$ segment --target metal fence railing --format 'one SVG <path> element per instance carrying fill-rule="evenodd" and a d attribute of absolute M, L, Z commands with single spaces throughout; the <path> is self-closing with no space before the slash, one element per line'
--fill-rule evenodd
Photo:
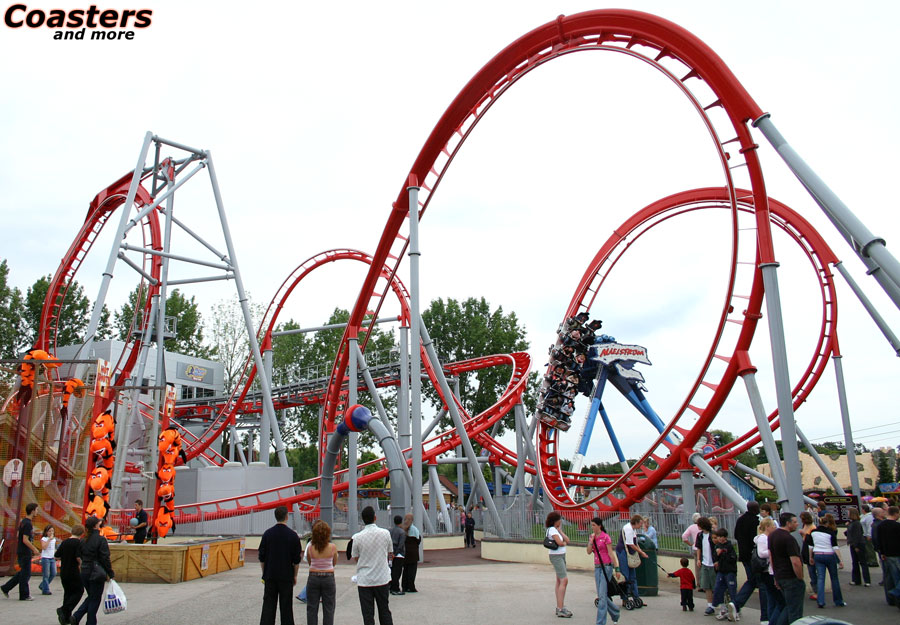
<path fill-rule="evenodd" d="M 570 510 L 560 510 L 563 520 L 563 528 L 572 543 L 586 544 L 591 531 L 590 522 L 596 515 L 602 519 L 606 531 L 616 542 L 620 531 L 634 513 L 650 519 L 651 526 L 656 529 L 658 550 L 679 554 L 690 554 L 690 547 L 682 541 L 682 534 L 692 522 L 682 513 L 638 510 L 636 506 L 626 513 Z M 486 537 L 530 541 L 540 541 L 544 538 L 547 512 L 530 507 L 530 497 L 527 502 L 521 501 L 497 508 L 503 529 L 497 528 L 490 515 L 479 509 L 475 511 L 476 528 L 483 528 Z M 719 527 L 725 527 L 733 538 L 734 526 L 739 514 L 736 510 L 707 513 L 710 518 L 715 520 Z"/>

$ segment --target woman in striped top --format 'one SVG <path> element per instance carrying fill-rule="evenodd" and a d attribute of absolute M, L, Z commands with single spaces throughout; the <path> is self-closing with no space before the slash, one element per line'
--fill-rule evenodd
<path fill-rule="evenodd" d="M 838 577 L 838 568 L 844 569 L 837 541 L 837 530 L 833 515 L 825 514 L 821 523 L 804 538 L 810 552 L 810 563 L 815 565 L 817 574 L 817 603 L 820 608 L 825 608 L 825 573 L 827 569 L 831 581 L 834 604 L 839 608 L 847 605 L 843 600 Z"/>

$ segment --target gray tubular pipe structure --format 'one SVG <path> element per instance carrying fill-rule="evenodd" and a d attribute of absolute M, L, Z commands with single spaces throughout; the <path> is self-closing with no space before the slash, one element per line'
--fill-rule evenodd
<path fill-rule="evenodd" d="M 405 463 L 399 445 L 390 430 L 366 408 L 362 406 L 356 406 L 347 411 L 344 420 L 329 439 L 323 464 L 320 486 L 320 518 L 333 527 L 334 514 L 333 497 L 334 471 L 338 455 L 345 440 L 351 431 L 372 431 L 382 448 L 387 465 L 391 484 L 404 484 L 404 468 Z M 402 489 L 391 488 L 391 510 L 406 510 Z M 354 428 L 346 423 L 352 412 L 357 418 Z"/>

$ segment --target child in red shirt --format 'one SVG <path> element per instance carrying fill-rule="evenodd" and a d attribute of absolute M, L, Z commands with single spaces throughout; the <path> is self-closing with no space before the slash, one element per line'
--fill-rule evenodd
<path fill-rule="evenodd" d="M 686 558 L 681 558 L 680 561 L 682 568 L 677 570 L 673 573 L 669 573 L 667 577 L 674 578 L 679 578 L 680 582 L 681 602 L 682 610 L 685 611 L 689 610 L 694 612 L 693 591 L 696 586 L 693 572 L 688 568 L 689 560 Z"/>

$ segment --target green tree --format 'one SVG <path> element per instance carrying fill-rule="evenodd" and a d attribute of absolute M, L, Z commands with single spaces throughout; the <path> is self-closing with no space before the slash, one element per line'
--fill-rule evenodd
<path fill-rule="evenodd" d="M 183 295 L 179 289 L 173 289 L 166 298 L 166 316 L 174 317 L 177 323 L 175 337 L 166 342 L 166 350 L 192 355 L 203 358 L 209 356 L 209 349 L 204 346 L 202 317 L 198 309 L 198 305 L 193 295 L 189 299 Z"/>
<path fill-rule="evenodd" d="M 239 381 L 250 352 L 250 343 L 241 305 L 236 294 L 232 298 L 219 301 L 211 311 L 211 322 L 209 327 L 210 355 L 223 365 L 225 372 L 225 391 L 230 394 Z M 254 303 L 251 298 L 248 304 L 254 329 L 258 327 L 265 311 L 261 305 Z"/>
<path fill-rule="evenodd" d="M 139 327 L 141 321 L 141 317 L 134 319 L 135 310 L 143 310 L 146 299 L 146 288 L 140 291 L 140 285 L 133 290 L 129 294 L 126 301 L 114 314 L 113 330 L 115 338 L 126 342 L 131 340 L 133 331 Z"/>
<path fill-rule="evenodd" d="M 204 345 L 202 317 L 194 297 L 186 298 L 177 287 L 169 293 L 166 299 L 165 317 L 174 317 L 176 321 L 175 337 L 165 341 L 165 348 L 170 351 L 205 358 L 211 355 L 209 348 Z M 142 312 L 146 299 L 146 289 L 141 290 L 139 286 L 130 292 L 126 302 L 114 313 L 114 333 L 119 340 L 127 341 L 131 340 L 131 332 L 140 326 L 141 318 L 135 319 L 135 308 Z"/>
<path fill-rule="evenodd" d="M 759 463 L 757 456 L 753 451 L 748 450 L 737 456 L 735 460 L 751 468 L 756 468 Z M 729 431 L 716 429 L 709 432 L 714 436 L 718 436 L 721 444 L 724 445 L 733 442 L 735 438 L 734 434 Z"/>
<path fill-rule="evenodd" d="M 895 450 L 895 481 L 900 482 L 900 445 Z"/>
<path fill-rule="evenodd" d="M 893 449 L 891 449 L 889 453 L 882 449 L 873 451 L 873 459 L 878 472 L 878 484 L 893 482 L 893 460 L 892 455 Z"/>
<path fill-rule="evenodd" d="M 273 374 L 275 386 L 292 384 L 302 380 L 320 380 L 324 389 L 342 338 L 342 329 L 319 330 L 311 336 L 299 334 L 277 337 L 273 342 Z M 321 408 L 318 404 L 293 408 L 285 411 L 282 420 L 282 436 L 288 446 L 318 442 L 319 416 Z M 375 327 L 364 353 L 370 368 L 375 367 L 374 354 L 387 355 L 396 348 L 393 332 L 385 332 Z M 388 388 L 379 393 L 388 414 L 393 416 L 396 406 L 396 394 L 393 388 Z M 336 308 L 324 325 L 346 323 L 349 318 L 349 311 Z M 375 413 L 374 403 L 368 393 L 360 391 L 359 402 L 368 407 Z M 374 439 L 366 432 L 360 438 L 360 447 L 372 446 Z M 295 321 L 291 320 L 277 329 L 295 329 L 299 327 Z"/>
<path fill-rule="evenodd" d="M 318 464 L 318 450 L 316 446 L 299 445 L 285 451 L 288 464 L 293 470 L 293 481 L 297 482 L 315 477 L 319 475 Z M 270 454 L 270 466 L 278 466 L 278 460 L 277 456 L 274 452 Z"/>
<path fill-rule="evenodd" d="M 506 354 L 518 351 L 525 351 L 529 348 L 525 328 L 521 326 L 514 312 L 505 315 L 500 305 L 492 311 L 489 303 L 483 298 L 469 298 L 461 303 L 454 299 L 432 301 L 428 309 L 422 313 L 422 318 L 435 344 L 436 350 L 445 363 L 495 354 Z M 462 404 L 470 415 L 478 414 L 494 404 L 507 385 L 511 372 L 511 366 L 499 366 L 475 372 L 460 374 L 460 392 Z M 525 401 L 528 410 L 533 411 L 539 385 L 539 375 L 534 371 L 529 377 Z M 435 405 L 441 404 L 437 390 L 425 386 L 426 397 Z M 514 428 L 514 418 L 512 411 L 504 420 L 503 428 Z M 449 416 L 443 425 L 447 426 L 450 421 Z"/>
<path fill-rule="evenodd" d="M 84 334 L 89 324 L 92 311 L 92 305 L 80 284 L 73 280 L 66 292 L 57 327 L 56 344 L 60 346 L 82 344 L 86 338 Z M 36 342 L 40 328 L 41 316 L 52 276 L 48 275 L 40 278 L 27 290 L 24 303 L 24 315 L 26 327 L 26 343 L 32 345 Z M 104 305 L 97 333 L 97 338 L 109 337 L 111 330 L 109 324 L 109 309 Z"/>
<path fill-rule="evenodd" d="M 26 327 L 23 295 L 18 288 L 9 286 L 9 267 L 5 259 L 0 262 L 0 358 L 9 359 L 17 358 L 19 354 L 25 347 L 27 331 Z"/>
<path fill-rule="evenodd" d="M 312 372 L 306 371 L 314 357 L 311 353 L 312 339 L 305 334 L 298 333 L 276 337 L 273 341 L 273 386 L 281 386 L 290 384 L 295 381 L 324 377 L 326 370 L 330 370 L 331 363 L 320 363 L 321 372 Z M 279 417 L 283 439 L 290 445 L 300 445 L 303 440 L 314 444 L 318 439 L 318 416 L 321 406 L 311 406 L 307 407 L 293 407 L 282 410 Z M 276 327 L 276 331 L 300 330 L 300 325 L 292 319 Z"/>
<path fill-rule="evenodd" d="M 587 466 L 582 468 L 581 472 L 587 474 L 603 475 L 618 474 L 624 473 L 620 463 L 616 461 L 617 462 L 602 462 Z M 631 466 L 637 461 L 634 459 L 630 459 L 626 462 Z"/>

